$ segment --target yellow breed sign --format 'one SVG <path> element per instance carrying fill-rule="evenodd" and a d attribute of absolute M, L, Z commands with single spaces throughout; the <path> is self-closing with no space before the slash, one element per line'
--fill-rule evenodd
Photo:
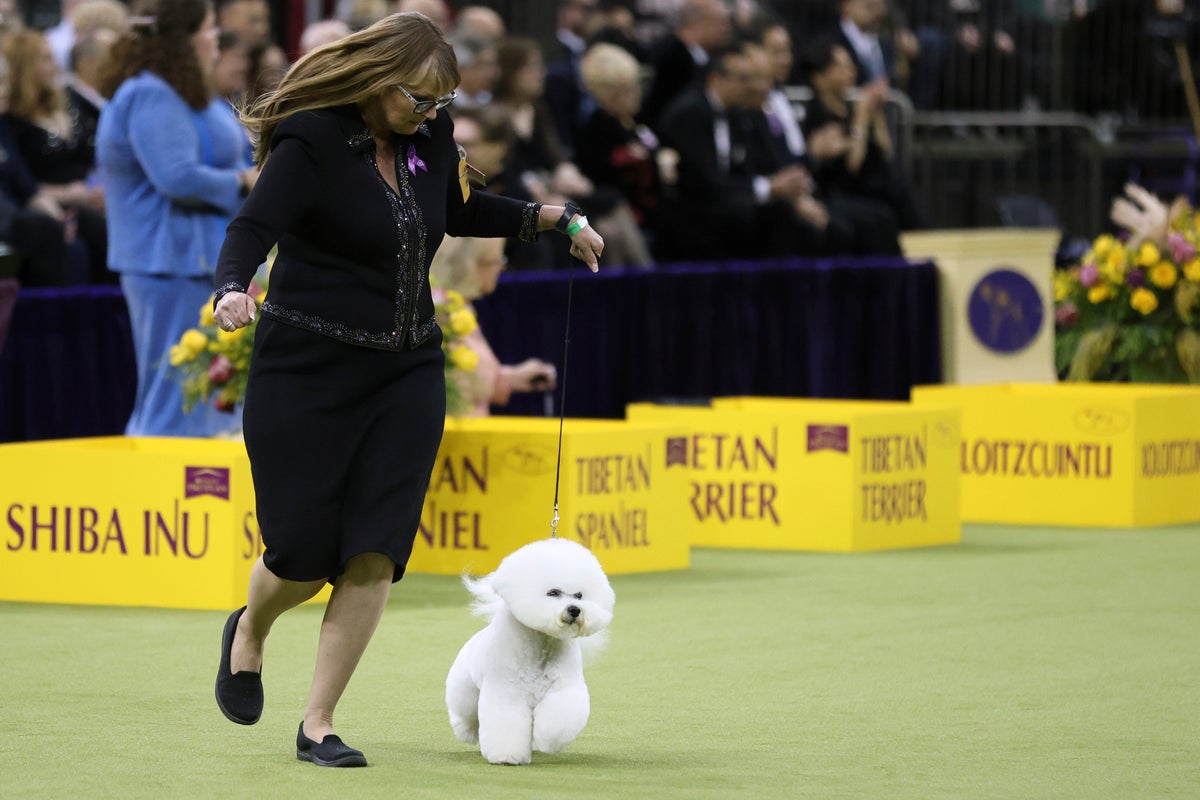
<path fill-rule="evenodd" d="M 481 573 L 493 570 L 504 556 L 531 541 L 550 537 L 556 480 L 558 421 L 550 418 L 497 418 L 448 420 L 442 446 L 437 458 L 410 567 L 414 571 L 440 574 Z M 687 568 L 690 542 L 668 505 L 679 490 L 683 477 L 664 468 L 667 426 L 593 420 L 568 420 L 565 424 L 560 474 L 558 537 L 574 539 L 593 551 L 609 574 Z"/>
<path fill-rule="evenodd" d="M 907 404 L 740 398 L 717 400 L 711 408 L 632 405 L 626 410 L 630 421 L 671 420 L 689 429 L 687 435 L 672 437 L 667 444 L 667 469 L 687 474 L 686 487 L 674 506 L 689 528 L 692 542 L 696 546 L 835 551 L 871 550 L 958 542 L 961 534 L 956 457 L 958 445 L 958 417 L 956 411 L 916 409 Z"/>
<path fill-rule="evenodd" d="M 962 517 L 969 521 L 1091 526 L 1142 526 L 1200 521 L 1200 506 L 1194 500 L 1200 492 L 1200 388 L 1129 384 L 1006 384 L 1000 385 L 916 387 L 912 399 L 918 405 L 952 406 L 962 410 L 963 434 L 959 463 L 963 480 Z"/>
<path fill-rule="evenodd" d="M 0 507 L 5 515 L 0 523 L 0 598 L 7 600 L 214 609 L 230 609 L 245 603 L 250 566 L 264 550 L 256 518 L 248 463 L 242 443 L 204 440 L 110 437 L 0 446 Z"/>

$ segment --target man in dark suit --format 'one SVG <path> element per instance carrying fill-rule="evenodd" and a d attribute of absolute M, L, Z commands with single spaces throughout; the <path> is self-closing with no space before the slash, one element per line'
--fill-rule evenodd
<path fill-rule="evenodd" d="M 715 52 L 706 68 L 704 82 L 685 91 L 663 112 L 658 129 L 663 145 L 679 153 L 678 183 L 665 199 L 659 235 L 663 259 L 729 259 L 818 252 L 820 235 L 794 211 L 795 203 L 810 191 L 811 179 L 802 167 L 792 164 L 767 172 L 759 171 L 763 161 L 755 151 L 754 127 L 745 110 L 747 102 L 752 102 L 752 83 L 756 80 L 750 59 L 743 49 L 729 48 Z"/>
<path fill-rule="evenodd" d="M 888 12 L 886 0 L 839 0 L 840 19 L 837 26 L 832 32 L 837 41 L 848 49 L 855 62 L 859 85 L 865 85 L 880 79 L 893 83 L 895 75 L 895 49 L 891 38 L 881 35 Z"/>
<path fill-rule="evenodd" d="M 810 176 L 808 190 L 793 202 L 793 211 L 814 230 L 801 241 L 827 255 L 901 254 L 896 216 L 885 203 L 870 197 L 840 193 L 833 195 L 825 194 Z M 791 165 L 800 165 L 809 176 L 813 170 L 812 157 L 818 157 L 827 147 L 822 136 L 815 137 L 811 151 L 801 133 L 796 131 L 797 136 L 789 136 L 787 123 L 795 121 L 788 102 L 780 108 L 770 102 L 776 73 L 767 49 L 758 42 L 748 42 L 743 47 L 752 75 L 745 114 L 748 128 L 748 149 L 753 155 L 756 171 L 764 173 L 773 172 Z"/>
<path fill-rule="evenodd" d="M 713 51 L 726 45 L 729 39 L 731 29 L 730 12 L 722 0 L 685 0 L 679 14 L 675 31 L 662 42 L 653 61 L 654 78 L 641 110 L 642 120 L 654 128 L 665 108 L 691 84 L 698 82 Z"/>

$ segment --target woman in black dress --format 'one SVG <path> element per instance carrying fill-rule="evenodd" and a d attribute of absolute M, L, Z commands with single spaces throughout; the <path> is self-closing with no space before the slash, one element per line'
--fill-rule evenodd
<path fill-rule="evenodd" d="M 333 711 L 381 616 L 392 583 L 400 579 L 411 551 L 445 419 L 444 361 L 428 281 L 429 263 L 444 235 L 535 238 L 539 231 L 557 228 L 571 235 L 571 252 L 595 271 L 603 242 L 575 207 L 524 203 L 472 190 L 445 108 L 459 79 L 454 53 L 434 24 L 420 14 L 402 12 L 309 54 L 290 69 L 277 90 L 258 100 L 243 118 L 256 137 L 261 176 L 230 228 L 217 265 L 215 319 L 229 331 L 245 325 L 260 312 L 243 422 L 265 552 L 253 568 L 247 606 L 228 617 L 216 690 L 219 707 L 232 721 L 252 725 L 261 714 L 263 642 L 278 615 L 315 595 L 327 581 L 336 581 L 323 621 L 313 682 L 297 739 L 297 757 L 324 766 L 363 766 L 365 757 L 333 735 Z M 259 310 L 245 291 L 257 266 L 278 243 L 268 299 Z"/>

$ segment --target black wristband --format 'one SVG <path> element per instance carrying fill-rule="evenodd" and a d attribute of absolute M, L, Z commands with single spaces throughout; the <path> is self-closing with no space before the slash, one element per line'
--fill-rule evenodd
<path fill-rule="evenodd" d="M 567 201 L 565 205 L 565 210 L 555 224 L 555 230 L 566 235 L 569 224 L 574 217 L 583 213 L 579 205 L 572 201 Z"/>

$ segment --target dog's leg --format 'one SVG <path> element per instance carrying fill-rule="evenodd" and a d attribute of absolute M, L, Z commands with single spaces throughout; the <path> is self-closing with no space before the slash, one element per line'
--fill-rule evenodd
<path fill-rule="evenodd" d="M 485 683 L 480 692 L 479 703 L 479 741 L 482 754 L 487 761 L 494 764 L 520 765 L 530 763 L 532 754 L 532 736 L 533 718 L 531 709 L 526 695 L 495 683 Z"/>
<path fill-rule="evenodd" d="M 479 719 L 478 714 L 479 692 L 470 675 L 461 651 L 449 671 L 446 683 L 446 704 L 449 714 L 450 723 L 457 738 L 467 744 L 475 744 L 478 740 Z"/>
<path fill-rule="evenodd" d="M 573 741 L 585 727 L 590 711 L 590 700 L 586 684 L 580 680 L 549 692 L 533 710 L 533 749 L 546 753 L 558 753 Z"/>

